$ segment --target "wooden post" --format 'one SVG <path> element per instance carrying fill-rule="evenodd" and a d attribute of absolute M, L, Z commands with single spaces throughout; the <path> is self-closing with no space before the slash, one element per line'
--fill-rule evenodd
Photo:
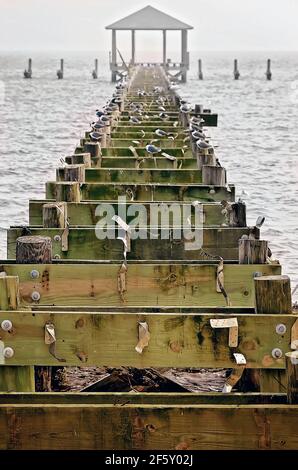
<path fill-rule="evenodd" d="M 198 169 L 201 170 L 202 170 L 203 166 L 214 166 L 216 165 L 216 161 L 214 153 L 211 153 L 211 155 L 208 151 L 204 152 L 206 151 L 201 152 L 197 150 L 196 152 Z"/>
<path fill-rule="evenodd" d="M 63 202 L 61 201 L 70 202 L 81 202 L 80 183 L 76 182 L 57 182 L 56 185 L 55 189 L 56 195 L 56 201 Z"/>
<path fill-rule="evenodd" d="M 268 255 L 268 241 L 264 240 L 244 239 L 240 238 L 239 241 L 239 264 L 266 264 Z"/>
<path fill-rule="evenodd" d="M 256 309 L 256 313 L 265 314 L 292 314 L 292 304 L 290 282 L 290 278 L 285 275 L 276 276 L 263 276 L 255 277 L 255 291 Z"/>
<path fill-rule="evenodd" d="M 290 282 L 288 276 L 257 276 L 254 278 L 256 311 L 257 314 L 292 314 Z M 244 372 L 238 387 L 241 392 L 281 393 L 285 392 L 283 386 L 285 380 L 285 372 L 281 369 L 251 369 L 247 368 Z M 278 338 L 277 343 L 278 348 Z"/>
<path fill-rule="evenodd" d="M 163 66 L 166 67 L 167 59 L 167 31 L 165 30 L 163 30 Z"/>
<path fill-rule="evenodd" d="M 100 166 L 101 164 L 101 148 L 98 142 L 86 142 L 84 146 L 84 150 L 85 152 L 90 154 L 92 163 L 92 166 Z"/>
<path fill-rule="evenodd" d="M 267 61 L 267 65 L 266 76 L 267 80 L 271 80 L 272 79 L 271 64 L 271 59 L 268 59 Z"/>
<path fill-rule="evenodd" d="M 98 77 L 98 59 L 95 59 L 95 66 L 93 71 L 92 74 L 93 79 L 97 79 Z"/>
<path fill-rule="evenodd" d="M 202 180 L 203 184 L 209 185 L 220 186 L 225 186 L 226 184 L 226 172 L 225 168 L 216 166 L 205 165 L 203 166 L 202 167 Z"/>
<path fill-rule="evenodd" d="M 0 392 L 35 392 L 34 373 L 34 366 L 18 366 L 0 365 Z M 0 278 L 0 308 L 2 311 L 17 310 L 19 307 L 19 276 L 4 276 Z M 2 329 L 1 338 L 5 344 L 5 336 L 2 337 L 3 330 Z M 7 319 L 10 320 L 8 312 L 7 314 Z"/>
<path fill-rule="evenodd" d="M 91 168 L 91 157 L 90 153 L 83 153 L 79 154 L 74 154 L 65 158 L 66 163 L 70 165 L 84 165 L 85 168 Z"/>
<path fill-rule="evenodd" d="M 57 78 L 59 79 L 63 79 L 64 77 L 64 59 L 61 59 L 60 62 L 60 68 L 57 72 Z"/>
<path fill-rule="evenodd" d="M 230 203 L 226 201 L 222 201 L 221 203 L 224 209 L 226 218 L 229 226 L 232 227 L 246 227 L 246 204 L 242 202 L 240 202 Z"/>
<path fill-rule="evenodd" d="M 202 64 L 202 60 L 200 58 L 198 61 L 198 76 L 199 80 L 203 80 Z"/>
<path fill-rule="evenodd" d="M 32 77 L 32 60 L 33 59 L 29 58 L 28 63 L 28 69 L 24 71 L 24 78 L 29 79 L 33 78 Z"/>
<path fill-rule="evenodd" d="M 19 306 L 19 276 L 5 276 L 0 278 L 0 310 L 17 310 Z"/>
<path fill-rule="evenodd" d="M 52 241 L 50 237 L 34 236 L 25 236 L 17 238 L 16 243 L 16 263 L 19 264 L 52 264 Z"/>
<path fill-rule="evenodd" d="M 116 30 L 112 30 L 112 59 L 111 63 L 112 71 L 112 82 L 116 82 L 117 76 L 116 68 L 117 66 L 117 45 L 116 34 Z"/>
<path fill-rule="evenodd" d="M 236 58 L 234 61 L 234 79 L 237 80 L 240 78 L 240 73 L 238 69 L 238 61 Z"/>
<path fill-rule="evenodd" d="M 59 168 L 57 168 L 56 173 L 57 181 L 71 181 L 78 182 L 82 183 L 85 182 L 85 166 L 83 165 L 69 165 Z"/>
<path fill-rule="evenodd" d="M 26 237 L 20 237 L 17 239 L 16 262 L 20 264 L 52 264 L 52 241 L 50 237 L 32 236 L 28 236 Z M 52 367 L 36 367 L 35 369 L 36 387 L 37 391 L 42 391 L 46 392 L 51 391 L 51 379 Z M 30 375 L 32 381 L 32 369 Z"/>
<path fill-rule="evenodd" d="M 66 227 L 67 217 L 67 203 L 63 202 L 58 202 L 54 203 L 48 203 L 43 205 L 43 228 L 60 228 L 64 229 Z"/>
<path fill-rule="evenodd" d="M 285 358 L 286 356 L 286 366 L 287 398 L 289 404 L 298 404 L 298 350 L 286 353 Z"/>
<path fill-rule="evenodd" d="M 135 30 L 131 30 L 131 46 L 132 50 L 131 63 L 133 65 L 135 65 Z"/>
<path fill-rule="evenodd" d="M 187 43 L 188 31 L 184 29 L 182 30 L 181 31 L 181 66 L 182 70 L 181 77 L 182 82 L 185 83 L 187 80 Z"/>

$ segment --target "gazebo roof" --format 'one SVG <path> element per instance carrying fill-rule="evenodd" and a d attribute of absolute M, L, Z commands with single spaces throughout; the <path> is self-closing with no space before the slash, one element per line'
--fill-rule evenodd
<path fill-rule="evenodd" d="M 142 9 L 106 27 L 106 29 L 123 30 L 184 30 L 193 29 L 193 27 L 176 19 L 169 15 L 151 6 L 147 6 Z"/>

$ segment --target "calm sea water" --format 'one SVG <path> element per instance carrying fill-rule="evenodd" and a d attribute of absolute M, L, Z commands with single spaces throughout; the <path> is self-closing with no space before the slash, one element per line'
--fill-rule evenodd
<path fill-rule="evenodd" d="M 228 169 L 228 182 L 237 184 L 237 195 L 247 202 L 248 222 L 251 226 L 259 215 L 266 215 L 266 221 L 262 231 L 262 238 L 268 239 L 275 258 L 280 260 L 284 267 L 284 273 L 291 276 L 293 288 L 298 282 L 298 133 L 298 53 L 270 53 L 208 53 L 192 54 L 192 63 L 188 84 L 181 86 L 180 93 L 194 104 L 202 104 L 219 113 L 219 127 L 212 132 L 222 164 Z M 55 179 L 55 170 L 61 157 L 73 152 L 75 146 L 93 118 L 94 110 L 104 104 L 114 88 L 110 83 L 107 56 L 99 56 L 99 80 L 91 80 L 94 53 L 65 53 L 65 79 L 59 82 L 55 76 L 61 54 L 32 54 L 34 79 L 25 81 L 22 77 L 28 54 L 0 54 L 0 257 L 6 258 L 6 229 L 11 225 L 28 223 L 28 199 L 44 198 L 45 181 Z M 265 81 L 265 63 L 268 56 L 272 59 L 273 81 Z M 240 81 L 234 81 L 232 75 L 233 60 L 238 57 L 241 76 Z M 203 60 L 204 81 L 197 81 L 197 60 L 200 56 Z"/>

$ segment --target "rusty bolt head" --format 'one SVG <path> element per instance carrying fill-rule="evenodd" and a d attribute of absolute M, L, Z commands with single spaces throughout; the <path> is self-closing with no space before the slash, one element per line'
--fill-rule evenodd
<path fill-rule="evenodd" d="M 273 358 L 278 359 L 282 357 L 283 355 L 282 350 L 279 348 L 274 348 L 271 353 Z"/>
<path fill-rule="evenodd" d="M 55 243 L 56 242 L 60 242 L 61 240 L 61 236 L 59 235 L 55 235 L 54 238 Z"/>

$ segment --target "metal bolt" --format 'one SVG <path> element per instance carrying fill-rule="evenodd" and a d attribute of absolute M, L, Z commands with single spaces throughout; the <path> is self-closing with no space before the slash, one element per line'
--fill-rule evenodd
<path fill-rule="evenodd" d="M 253 273 L 253 277 L 256 278 L 254 277 L 259 277 L 263 275 L 263 274 L 264 273 L 260 272 L 257 271 Z"/>
<path fill-rule="evenodd" d="M 274 348 L 271 353 L 273 358 L 278 359 L 282 357 L 283 355 L 282 350 L 278 348 Z"/>
<path fill-rule="evenodd" d="M 286 325 L 285 325 L 281 323 L 281 324 L 276 325 L 276 328 L 275 329 L 277 334 L 281 335 L 285 334 L 287 330 Z"/>
<path fill-rule="evenodd" d="M 39 301 L 41 296 L 40 297 L 40 293 L 36 291 L 34 291 L 33 293 L 32 291 L 31 297 L 33 301 Z"/>
<path fill-rule="evenodd" d="M 54 238 L 55 243 L 56 242 L 60 242 L 61 240 L 61 236 L 59 235 L 55 235 Z"/>
<path fill-rule="evenodd" d="M 9 320 L 3 320 L 1 324 L 1 328 L 5 331 L 11 331 L 13 326 L 11 321 Z"/>
<path fill-rule="evenodd" d="M 3 350 L 3 356 L 6 358 L 12 358 L 14 355 L 14 350 L 10 347 L 5 347 Z"/>
<path fill-rule="evenodd" d="M 38 270 L 33 270 L 30 272 L 31 278 L 36 279 L 38 278 L 40 274 Z"/>

